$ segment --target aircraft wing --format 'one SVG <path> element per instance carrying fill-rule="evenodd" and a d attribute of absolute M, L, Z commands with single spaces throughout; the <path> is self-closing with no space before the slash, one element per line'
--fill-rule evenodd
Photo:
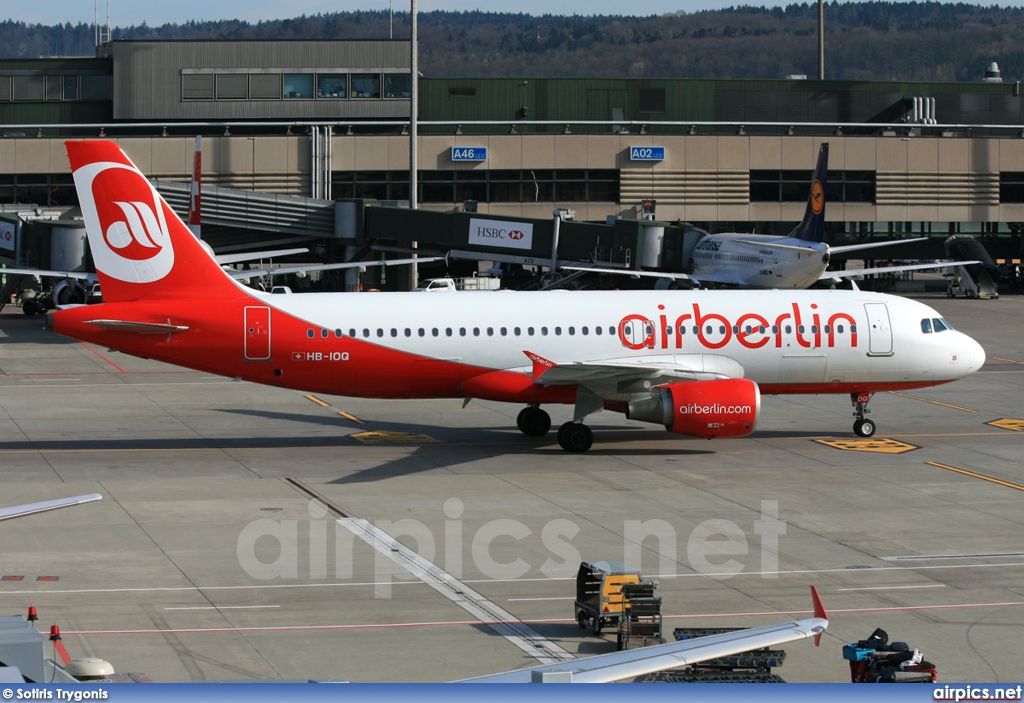
<path fill-rule="evenodd" d="M 529 351 L 523 352 L 533 362 L 532 375 L 535 382 L 544 385 L 575 385 L 591 393 L 596 402 L 603 400 L 629 400 L 639 396 L 649 395 L 651 387 L 676 382 L 740 378 L 744 376 L 744 368 L 731 357 L 714 354 L 670 354 L 639 358 L 612 359 L 590 362 L 555 363 Z"/>
<path fill-rule="evenodd" d="M 832 254 L 853 251 L 909 243 L 928 239 L 926 236 L 916 238 L 878 242 L 864 243 L 859 244 L 829 247 Z"/>
<path fill-rule="evenodd" d="M 691 274 L 612 268 L 608 268 L 581 266 L 562 266 L 561 268 L 567 270 L 618 274 L 622 275 L 680 280 L 690 280 L 699 287 L 706 283 L 711 283 L 734 286 L 742 286 L 743 282 L 737 279 L 720 276 L 713 274 L 695 276 Z"/>
<path fill-rule="evenodd" d="M 572 683 L 603 683 L 628 679 L 667 669 L 682 667 L 725 656 L 813 637 L 817 645 L 828 624 L 828 619 L 817 593 L 812 585 L 811 589 L 814 606 L 814 617 L 781 624 L 755 628 L 606 654 L 572 661 L 538 666 L 463 680 L 458 683 L 532 683 L 535 675 L 539 677 L 545 674 L 559 673 L 570 675 Z"/>
<path fill-rule="evenodd" d="M 22 517 L 29 515 L 100 500 L 103 495 L 95 493 L 63 498 L 0 508 L 0 521 Z"/>
<path fill-rule="evenodd" d="M 223 266 L 235 263 L 299 254 L 309 252 L 308 248 L 294 248 L 290 249 L 268 250 L 261 251 L 231 254 L 219 254 L 214 257 L 219 265 Z"/>
<path fill-rule="evenodd" d="M 603 382 L 619 382 L 637 380 L 654 380 L 660 383 L 676 380 L 709 380 L 719 378 L 743 378 L 743 367 L 732 358 L 721 355 L 696 353 L 604 360 L 597 362 L 575 362 L 555 364 L 551 362 L 535 376 L 539 382 L 545 385 L 590 385 Z"/>
<path fill-rule="evenodd" d="M 244 279 L 261 276 L 271 276 L 316 271 L 345 269 L 387 265 L 393 266 L 417 263 L 425 263 L 445 260 L 445 257 L 422 257 L 402 259 L 354 262 L 343 262 L 327 264 L 299 265 L 287 265 L 278 267 L 246 270 L 227 270 L 228 275 L 236 279 Z"/>
<path fill-rule="evenodd" d="M 96 283 L 98 279 L 96 272 L 68 271 L 47 270 L 37 269 L 15 268 L 0 268 L 0 274 L 17 274 L 54 277 L 63 278 L 70 278 L 82 280 L 89 280 Z"/>
<path fill-rule="evenodd" d="M 579 266 L 562 266 L 561 268 L 567 270 L 606 273 L 634 276 L 641 276 L 676 279 L 683 280 L 693 280 L 693 277 L 688 274 L 682 273 L 655 272 L 627 269 Z"/>
<path fill-rule="evenodd" d="M 838 280 L 845 278 L 871 274 L 886 273 L 943 268 L 956 265 L 967 265 L 981 263 L 978 261 L 950 261 L 950 262 L 892 266 L 834 271 L 827 271 L 821 274 L 818 280 Z"/>

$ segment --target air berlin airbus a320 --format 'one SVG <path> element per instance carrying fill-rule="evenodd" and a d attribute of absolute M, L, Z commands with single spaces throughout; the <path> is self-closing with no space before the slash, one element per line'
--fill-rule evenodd
<path fill-rule="evenodd" d="M 322 293 L 271 295 L 244 288 L 225 273 L 114 142 L 68 141 L 67 148 L 105 301 L 101 305 L 69 307 L 50 314 L 48 325 L 58 333 L 138 356 L 269 385 L 341 395 L 380 398 L 474 398 L 523 404 L 517 427 L 529 436 L 545 436 L 552 424 L 541 404 L 572 404 L 574 417 L 558 430 L 559 445 L 570 452 L 586 452 L 594 438 L 584 419 L 601 408 L 624 412 L 629 418 L 660 424 L 671 432 L 696 437 L 740 437 L 752 433 L 759 415 L 761 394 L 848 394 L 853 399 L 856 434 L 872 436 L 876 425 L 863 417 L 874 392 L 928 387 L 960 379 L 980 369 L 987 357 L 978 342 L 954 330 L 934 309 L 913 300 L 852 290 L 758 291 L 465 292 L 451 295 Z"/>

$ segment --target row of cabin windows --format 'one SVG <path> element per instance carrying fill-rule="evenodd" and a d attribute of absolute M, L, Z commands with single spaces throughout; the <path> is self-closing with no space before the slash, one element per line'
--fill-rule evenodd
<path fill-rule="evenodd" d="M 578 329 L 574 326 L 567 327 L 555 326 L 550 331 L 546 325 L 539 328 L 530 327 L 496 328 L 491 327 L 483 328 L 476 327 L 472 328 L 433 328 L 429 329 L 423 328 L 405 328 L 401 331 L 397 328 L 390 328 L 390 336 L 396 338 L 403 335 L 408 338 L 415 336 L 424 337 L 429 335 L 433 337 L 476 336 L 484 335 L 489 336 L 523 336 L 524 332 L 526 336 L 548 336 L 549 332 L 559 337 L 564 333 L 570 336 L 578 334 L 588 336 L 592 333 L 599 336 L 604 334 L 615 335 L 615 326 L 605 327 L 597 326 L 593 327 L 583 326 Z M 361 331 L 350 327 L 347 336 L 354 338 L 370 338 L 374 336 L 381 338 L 387 336 L 387 330 L 378 327 L 375 331 L 365 327 Z M 320 330 L 320 336 L 325 339 L 333 335 L 336 339 L 346 335 L 341 328 L 332 331 L 325 328 Z M 309 328 L 306 336 L 311 339 L 316 337 L 316 330 Z"/>
<path fill-rule="evenodd" d="M 715 253 L 698 250 L 694 253 L 694 258 L 733 261 L 752 263 L 764 263 L 764 258 L 759 256 L 749 255 L 740 255 L 728 253 L 714 252 Z"/>
<path fill-rule="evenodd" d="M 743 330 L 746 335 L 756 333 L 765 334 L 769 328 L 762 326 L 754 327 L 747 324 Z M 680 324 L 677 331 L 681 335 L 687 334 L 687 329 L 692 329 L 692 334 L 696 335 L 700 333 L 700 329 L 697 325 L 690 328 Z M 704 330 L 705 334 L 715 334 L 715 326 L 707 325 Z M 717 328 L 719 334 L 724 335 L 728 330 L 723 324 Z M 632 326 L 625 326 L 624 333 L 627 337 L 632 335 Z M 643 333 L 648 336 L 653 334 L 653 328 L 647 325 Z M 837 325 L 835 331 L 840 334 L 844 333 L 845 329 L 844 325 Z M 735 325 L 732 328 L 732 334 L 737 335 L 741 332 L 739 326 Z M 792 326 L 787 324 L 784 328 L 785 334 L 792 334 Z M 813 334 L 818 334 L 818 325 L 812 325 L 809 330 Z M 830 325 L 825 325 L 823 329 L 824 333 L 829 334 L 833 331 Z M 806 333 L 805 325 L 800 325 L 796 328 L 800 334 Z M 674 327 L 668 326 L 665 330 L 665 335 L 672 335 Z M 778 334 L 780 327 L 772 325 L 771 334 Z M 850 325 L 851 334 L 857 334 L 856 325 Z"/>
<path fill-rule="evenodd" d="M 519 327 L 483 328 L 458 328 L 457 333 L 454 327 L 443 328 L 443 333 L 445 337 L 487 336 L 523 336 L 524 329 Z M 390 328 L 389 332 L 392 338 L 403 336 L 409 338 L 414 336 L 423 337 L 427 336 L 442 337 L 442 328 L 429 328 L 405 329 L 401 331 L 397 328 Z M 384 328 L 378 328 L 374 331 L 369 328 L 358 329 L 350 328 L 347 335 L 352 338 L 370 338 L 374 336 L 384 338 L 388 333 Z M 583 336 L 593 335 L 604 336 L 606 328 L 608 335 L 615 336 L 615 326 L 596 326 L 592 328 L 583 325 L 578 331 Z M 578 329 L 574 326 L 564 327 L 556 326 L 549 330 L 556 336 L 560 336 L 564 333 L 570 336 L 576 336 Z M 529 327 L 525 328 L 526 336 L 548 336 L 549 329 L 546 325 L 539 328 Z M 320 336 L 325 339 L 331 337 L 340 338 L 346 335 L 342 329 L 331 330 L 324 328 L 320 330 Z M 756 328 L 748 325 L 743 329 L 747 335 L 756 332 L 763 334 L 767 332 L 768 327 L 762 326 Z M 310 327 L 307 331 L 307 337 L 311 339 L 316 338 L 316 330 Z M 624 327 L 624 334 L 628 337 L 632 335 L 633 329 L 631 325 Z M 685 335 L 688 328 L 681 324 L 678 329 L 679 335 Z M 715 330 L 714 326 L 708 325 L 705 329 L 705 334 L 713 334 Z M 836 325 L 836 333 L 843 334 L 845 330 L 844 325 Z M 643 332 L 647 335 L 653 334 L 653 327 L 647 326 Z M 813 334 L 818 334 L 818 325 L 812 325 L 809 330 Z M 823 330 L 827 335 L 832 332 L 831 325 L 825 325 Z M 725 334 L 727 330 L 725 326 L 718 326 L 718 334 Z M 807 331 L 803 324 L 796 328 L 801 335 Z M 788 325 L 784 327 L 785 334 L 792 334 L 792 326 Z M 701 329 L 697 326 L 692 326 L 692 334 L 699 334 Z M 737 326 L 732 326 L 732 334 L 739 334 L 741 329 Z M 772 334 L 779 334 L 779 326 L 771 326 Z M 856 325 L 850 325 L 850 333 L 857 334 Z M 666 334 L 673 334 L 673 327 L 666 327 Z"/>

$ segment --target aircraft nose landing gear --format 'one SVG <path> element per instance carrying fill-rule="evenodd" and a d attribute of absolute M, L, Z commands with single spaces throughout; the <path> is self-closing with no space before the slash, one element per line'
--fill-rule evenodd
<path fill-rule="evenodd" d="M 867 407 L 868 402 L 874 394 L 866 392 L 851 393 L 851 401 L 854 407 L 853 415 L 856 419 L 853 428 L 855 434 L 861 437 L 870 437 L 874 435 L 876 430 L 876 426 L 874 422 L 865 418 L 870 411 Z"/>

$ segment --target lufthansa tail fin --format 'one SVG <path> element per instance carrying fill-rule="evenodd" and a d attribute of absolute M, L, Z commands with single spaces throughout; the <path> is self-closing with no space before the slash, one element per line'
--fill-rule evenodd
<path fill-rule="evenodd" d="M 824 225 L 829 143 L 823 143 L 820 147 L 818 159 L 812 180 L 811 189 L 804 217 L 800 224 L 793 230 L 790 236 L 802 240 L 817 242 L 824 242 Z"/>
<path fill-rule="evenodd" d="M 105 302 L 122 302 L 153 298 L 190 297 L 216 298 L 240 294 L 241 289 L 222 269 L 116 143 L 97 140 L 66 141 L 68 155 L 86 225 L 88 237 Z"/>

